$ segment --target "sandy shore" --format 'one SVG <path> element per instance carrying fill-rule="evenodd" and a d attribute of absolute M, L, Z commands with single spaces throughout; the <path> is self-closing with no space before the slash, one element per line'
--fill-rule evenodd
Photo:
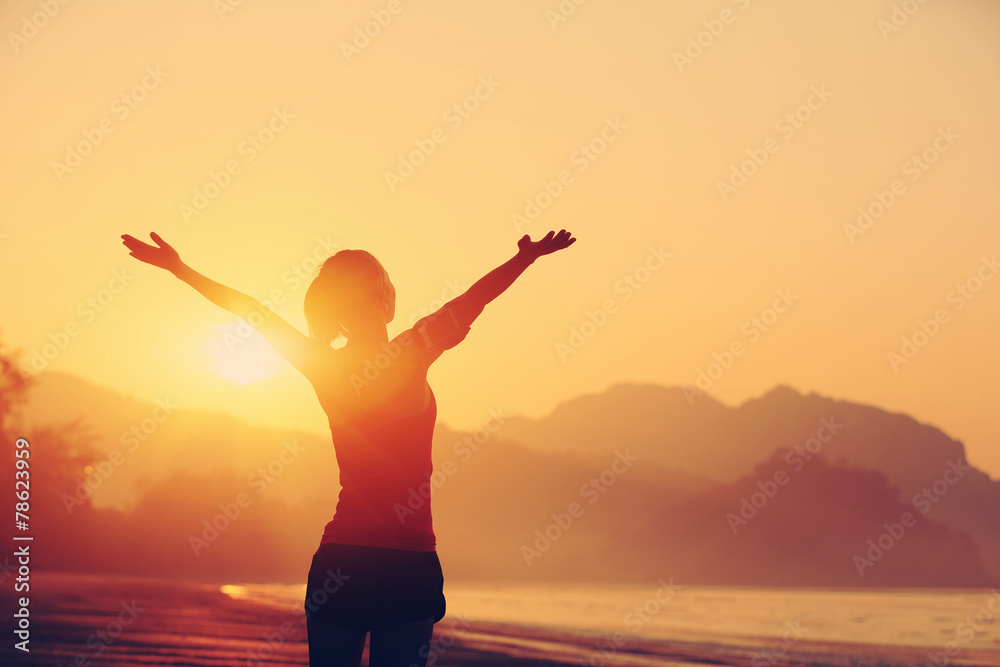
<path fill-rule="evenodd" d="M 301 612 L 228 597 L 212 586 L 195 586 L 154 580 L 36 574 L 32 578 L 30 655 L 12 650 L 13 594 L 8 586 L 2 593 L 6 627 L 0 663 L 50 666 L 99 667 L 103 665 L 244 666 L 308 665 L 306 634 Z M 675 641 L 645 641 L 632 637 L 616 646 L 611 637 L 445 617 L 436 627 L 435 665 L 442 667 L 515 665 L 525 667 L 587 664 L 633 666 L 662 665 L 745 665 L 751 667 L 778 667 L 782 665 L 826 665 L 875 667 L 879 665 L 923 665 L 927 660 L 927 650 L 910 647 L 884 647 L 800 641 L 781 660 L 761 661 L 759 647 Z M 966 652 L 954 665 L 996 665 L 995 657 Z"/>

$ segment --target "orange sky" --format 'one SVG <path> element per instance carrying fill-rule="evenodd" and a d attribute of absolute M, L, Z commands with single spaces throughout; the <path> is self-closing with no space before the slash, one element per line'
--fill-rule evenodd
<path fill-rule="evenodd" d="M 0 224 L 0 332 L 4 344 L 33 352 L 71 331 L 46 366 L 151 400 L 168 396 L 180 406 L 220 408 L 259 422 L 325 431 L 325 418 L 307 381 L 250 339 L 234 360 L 222 337 L 235 321 L 168 274 L 130 259 L 118 236 L 160 233 L 195 270 L 260 298 L 281 297 L 275 310 L 304 331 L 302 276 L 335 248 L 366 248 L 382 260 L 398 290 L 393 336 L 437 298 L 449 298 L 514 253 L 518 236 L 568 228 L 579 238 L 572 248 L 536 263 L 481 316 L 462 345 L 444 356 L 430 372 L 442 422 L 457 428 L 478 427 L 492 408 L 539 417 L 564 399 L 623 381 L 691 384 L 728 350 L 737 350 L 729 369 L 716 368 L 708 392 L 731 405 L 781 384 L 910 414 L 966 442 L 972 462 L 1000 477 L 1000 423 L 996 420 L 1000 286 L 988 261 L 1000 254 L 1000 126 L 1000 4 L 986 0 L 907 4 L 913 15 L 895 13 L 891 1 L 821 3 L 589 1 L 562 18 L 557 0 L 476 3 L 392 1 L 338 3 L 247 0 L 224 12 L 229 0 L 69 2 L 49 18 L 35 1 L 9 0 L 0 7 L 6 44 L 0 59 L 2 220 Z M 603 308 L 605 316 L 570 354 L 571 331 Z M 905 364 L 891 360 L 915 334 L 919 348 Z M 854 228 L 860 206 L 874 214 L 866 229 Z M 399 167 L 419 147 L 412 173 Z M 374 36 L 348 47 L 366 27 Z"/>

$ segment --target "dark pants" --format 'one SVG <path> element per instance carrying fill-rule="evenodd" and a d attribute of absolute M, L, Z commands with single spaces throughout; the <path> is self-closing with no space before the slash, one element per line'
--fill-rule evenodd
<path fill-rule="evenodd" d="M 434 624 L 444 616 L 443 573 L 436 553 L 330 543 L 321 545 L 313 557 L 309 573 L 305 601 L 310 659 L 312 667 L 329 667 L 359 664 L 367 633 L 371 632 L 369 663 L 371 667 L 388 666 L 423 667 L 426 662 Z"/>

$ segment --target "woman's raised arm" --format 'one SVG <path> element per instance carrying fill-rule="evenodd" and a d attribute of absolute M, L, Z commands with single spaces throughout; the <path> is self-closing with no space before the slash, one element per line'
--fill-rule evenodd
<path fill-rule="evenodd" d="M 506 290 L 523 272 L 531 264 L 539 257 L 564 249 L 576 241 L 567 230 L 562 230 L 557 234 L 552 230 L 539 241 L 532 242 L 526 233 L 518 242 L 518 252 L 509 260 L 484 276 L 463 293 L 448 303 L 465 326 L 469 326 L 480 315 L 487 304 Z"/>
<path fill-rule="evenodd" d="M 308 377 L 318 360 L 316 356 L 317 342 L 303 334 L 253 297 L 210 279 L 184 264 L 176 250 L 154 232 L 149 235 L 157 245 L 153 246 L 126 234 L 121 237 L 125 246 L 130 250 L 130 255 L 146 263 L 165 269 L 192 287 L 210 301 L 243 319 L 256 328 L 274 349 Z"/>

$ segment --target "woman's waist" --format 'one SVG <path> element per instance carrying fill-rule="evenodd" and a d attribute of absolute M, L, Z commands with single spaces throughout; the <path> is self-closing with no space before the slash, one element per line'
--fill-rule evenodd
<path fill-rule="evenodd" d="M 321 543 L 333 542 L 367 546 L 375 546 L 417 551 L 434 551 L 436 543 L 430 511 L 416 511 L 398 507 L 389 512 L 372 508 L 343 506 L 339 503 L 334 518 L 326 525 Z"/>

